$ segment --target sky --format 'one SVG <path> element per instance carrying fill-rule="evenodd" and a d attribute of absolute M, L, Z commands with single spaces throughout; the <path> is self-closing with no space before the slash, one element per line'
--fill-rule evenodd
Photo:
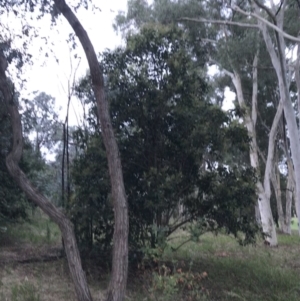
<path fill-rule="evenodd" d="M 86 74 L 88 67 L 87 61 L 80 43 L 75 50 L 70 50 L 72 46 L 65 41 L 73 31 L 65 19 L 61 17 L 57 26 L 50 30 L 50 18 L 45 18 L 38 21 L 39 29 L 38 33 L 40 37 L 49 36 L 50 38 L 46 44 L 44 39 L 39 38 L 31 44 L 31 51 L 34 55 L 34 65 L 26 69 L 25 75 L 27 83 L 22 95 L 30 96 L 30 92 L 38 90 L 45 92 L 56 98 L 57 108 L 62 107 L 60 114 L 61 119 L 65 120 L 68 95 L 68 82 L 72 84 L 74 78 L 77 80 Z M 93 0 L 102 11 L 81 9 L 75 13 L 86 30 L 92 42 L 97 53 L 101 52 L 107 48 L 112 49 L 122 44 L 121 34 L 117 35 L 112 26 L 116 15 L 120 11 L 126 11 L 127 7 L 127 0 Z M 73 98 L 71 103 L 70 112 L 70 125 L 78 124 L 78 119 L 82 118 L 79 102 Z M 232 101 L 234 94 L 226 89 L 226 99 L 222 108 L 227 109 L 232 108 Z M 48 51 L 49 57 L 47 58 L 39 53 L 39 48 L 42 48 L 42 53 Z M 77 60 L 73 57 L 77 54 Z M 53 51 L 52 55 L 49 50 Z"/>
<path fill-rule="evenodd" d="M 67 42 L 68 37 L 73 31 L 67 21 L 61 16 L 56 26 L 50 27 L 51 21 L 50 16 L 46 16 L 39 20 L 36 19 L 23 21 L 17 16 L 11 14 L 6 16 L 8 25 L 11 30 L 11 21 L 16 35 L 22 31 L 22 26 L 29 24 L 36 30 L 36 37 L 32 39 L 28 45 L 28 52 L 32 54 L 32 59 L 33 65 L 24 67 L 21 76 L 27 82 L 21 90 L 21 97 L 33 98 L 32 91 L 39 91 L 44 92 L 56 98 L 56 107 L 61 109 L 59 115 L 62 122 L 65 119 L 67 107 L 69 85 L 76 81 L 86 74 L 88 67 L 87 61 L 82 48 L 78 41 L 76 50 L 72 49 L 71 44 Z M 112 27 L 115 17 L 119 11 L 126 11 L 127 7 L 127 0 L 92 0 L 101 10 L 94 10 L 81 8 L 75 13 L 86 30 L 92 42 L 97 54 L 106 49 L 113 49 L 122 44 L 122 40 L 121 35 L 116 33 Z M 82 115 L 79 103 L 73 96 L 71 103 L 69 119 L 71 125 L 81 124 Z M 232 108 L 232 101 L 234 94 L 227 89 L 225 93 L 226 97 L 223 108 L 228 109 Z M 16 45 L 21 48 L 24 41 L 24 35 L 20 38 L 15 38 Z M 5 16 L 1 16 L 1 22 L 4 21 Z M 68 0 L 69 4 L 77 0 Z M 47 40 L 43 38 L 47 36 Z"/>
<path fill-rule="evenodd" d="M 33 20 L 31 24 L 37 29 L 38 36 L 31 42 L 27 51 L 33 55 L 33 65 L 25 67 L 21 76 L 26 82 L 21 92 L 22 97 L 30 97 L 33 91 L 42 91 L 56 98 L 57 108 L 62 107 L 60 114 L 61 120 L 65 119 L 68 95 L 68 82 L 72 84 L 75 75 L 76 81 L 86 74 L 88 67 L 87 61 L 79 41 L 76 50 L 72 49 L 71 44 L 66 41 L 73 31 L 70 26 L 64 18 L 60 17 L 58 23 L 55 27 L 51 28 L 50 23 L 50 18 L 49 16 L 37 21 Z M 121 35 L 117 35 L 112 26 L 116 15 L 120 11 L 126 11 L 127 7 L 127 0 L 93 0 L 102 11 L 80 8 L 76 13 L 78 18 L 86 30 L 92 42 L 97 54 L 108 48 L 113 49 L 122 44 Z M 70 124 L 77 124 L 77 118 L 80 117 L 80 109 L 76 100 L 72 99 L 70 115 Z M 20 20 L 16 19 L 14 28 L 16 32 L 20 31 Z M 11 23 L 11 14 L 7 20 Z M 48 37 L 47 42 L 43 37 Z M 18 44 L 22 43 L 21 38 Z M 44 56 L 47 52 L 48 57 Z"/>

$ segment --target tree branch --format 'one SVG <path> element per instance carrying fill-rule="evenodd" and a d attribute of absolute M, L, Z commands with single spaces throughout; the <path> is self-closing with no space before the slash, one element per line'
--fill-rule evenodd
<path fill-rule="evenodd" d="M 254 28 L 258 29 L 259 28 L 257 24 L 246 23 L 230 21 L 222 20 L 217 20 L 201 18 L 192 18 L 184 17 L 182 18 L 181 18 L 177 21 L 189 21 L 199 23 L 208 23 L 224 25 L 233 25 L 243 27 Z"/>
<path fill-rule="evenodd" d="M 257 120 L 257 105 L 258 87 L 258 72 L 257 68 L 258 62 L 259 52 L 259 48 L 258 48 L 253 61 L 253 67 L 252 65 L 253 74 L 252 78 L 253 83 L 252 90 L 252 111 L 251 118 L 254 125 L 255 127 Z"/>
<path fill-rule="evenodd" d="M 234 5 L 232 8 L 232 9 L 237 11 L 244 15 L 249 16 L 255 17 L 257 19 L 261 21 L 276 31 L 281 34 L 286 38 L 293 41 L 298 42 L 300 42 L 300 38 L 295 37 L 290 35 L 286 33 L 281 29 L 277 26 L 273 24 L 264 18 L 255 13 L 249 12 L 247 12 L 238 7 L 239 6 Z"/>
<path fill-rule="evenodd" d="M 69 219 L 65 216 L 63 212 L 59 210 L 43 195 L 35 188 L 18 165 L 22 155 L 23 147 L 23 134 L 21 121 L 21 117 L 19 113 L 15 97 L 15 91 L 12 83 L 6 76 L 5 71 L 7 67 L 7 61 L 2 51 L 0 51 L 0 89 L 5 106 L 10 116 L 13 137 L 12 142 L 12 147 L 6 158 L 6 164 L 8 171 L 27 197 L 30 200 L 44 211 L 59 227 L 61 231 L 63 239 L 71 276 L 73 280 L 77 297 L 79 301 L 91 301 L 92 299 L 87 283 L 84 271 L 83 272 L 79 251 L 77 245 L 73 226 Z"/>
<path fill-rule="evenodd" d="M 276 19 L 274 15 L 271 10 L 264 5 L 258 1 L 257 0 L 253 0 L 256 4 L 259 7 L 265 11 L 266 11 L 266 12 L 273 21 L 275 25 L 276 23 Z"/>

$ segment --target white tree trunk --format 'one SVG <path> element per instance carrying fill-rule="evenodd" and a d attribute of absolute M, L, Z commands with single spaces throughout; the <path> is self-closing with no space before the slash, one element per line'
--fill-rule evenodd
<path fill-rule="evenodd" d="M 284 225 L 285 217 L 282 204 L 282 198 L 280 180 L 280 174 L 277 166 L 274 166 L 273 172 L 271 174 L 271 180 L 274 190 L 276 201 L 277 207 L 277 211 L 279 223 L 279 227 L 280 231 L 284 233 Z M 279 164 L 278 163 L 278 161 L 276 159 L 275 165 Z"/>
<path fill-rule="evenodd" d="M 293 180 L 291 174 L 288 175 L 288 176 L 286 192 L 286 211 L 285 218 L 283 226 L 283 232 L 287 234 L 291 234 L 291 210 L 292 206 L 293 190 L 292 191 L 293 184 Z"/>
<path fill-rule="evenodd" d="M 273 130 L 272 135 L 270 132 L 268 156 L 267 160 L 264 181 L 264 185 L 259 179 L 256 184 L 258 196 L 258 203 L 262 229 L 266 236 L 266 240 L 270 246 L 276 246 L 278 243 L 275 225 L 272 214 L 270 203 L 270 197 L 271 193 L 270 184 L 270 176 L 274 153 L 274 136 L 282 111 L 282 106 L 278 108 L 272 127 Z M 256 55 L 253 64 L 253 82 L 252 105 L 252 111 L 251 116 L 244 99 L 241 81 L 239 74 L 235 71 L 233 74 L 229 72 L 236 90 L 238 100 L 240 107 L 246 109 L 244 119 L 250 138 L 251 136 L 250 149 L 250 161 L 252 167 L 259 171 L 258 147 L 257 143 L 255 126 L 257 117 L 257 69 L 258 55 Z"/>
<path fill-rule="evenodd" d="M 263 34 L 264 40 L 271 58 L 272 63 L 277 75 L 279 85 L 279 89 L 281 100 L 283 104 L 290 139 L 292 158 L 295 172 L 296 192 L 295 199 L 296 207 L 296 211 L 300 213 L 300 146 L 299 133 L 295 113 L 290 96 L 287 77 L 287 67 L 285 55 L 285 42 L 282 33 L 276 32 L 277 42 L 278 56 L 277 54 L 271 38 L 265 23 L 261 21 L 258 21 L 259 26 Z M 277 25 L 281 30 L 283 27 L 284 8 L 282 8 L 277 16 Z M 257 12 L 259 12 L 258 6 L 256 8 Z M 298 214 L 298 223 L 300 218 Z"/>

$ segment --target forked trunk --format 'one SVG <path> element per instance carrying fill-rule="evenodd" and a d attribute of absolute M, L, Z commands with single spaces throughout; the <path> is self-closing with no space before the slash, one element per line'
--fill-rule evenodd
<path fill-rule="evenodd" d="M 291 149 L 293 164 L 295 172 L 295 186 L 296 190 L 295 197 L 296 209 L 297 213 L 300 212 L 300 145 L 299 132 L 295 113 L 291 99 L 289 91 L 289 83 L 287 79 L 287 63 L 285 55 L 285 50 L 286 50 L 284 38 L 282 34 L 277 32 L 275 33 L 277 45 L 277 47 L 274 46 L 269 32 L 266 26 L 266 24 L 259 20 L 258 23 L 262 32 L 265 42 L 267 48 L 270 55 L 271 60 L 277 76 L 281 101 L 283 104 L 290 140 Z M 277 25 L 281 30 L 283 29 L 284 7 L 286 3 L 284 0 L 283 4 L 283 8 L 279 12 L 276 17 Z M 256 5 L 256 12 L 259 13 L 259 9 Z M 299 224 L 300 217 L 298 213 L 298 222 Z M 278 52 L 274 51 L 277 48 Z M 300 226 L 299 228 L 299 235 L 300 233 Z"/>
<path fill-rule="evenodd" d="M 78 301 L 91 301 L 92 299 L 84 272 L 82 268 L 80 256 L 78 249 L 72 224 L 68 218 L 60 211 L 46 198 L 35 189 L 20 168 L 18 164 L 21 158 L 23 149 L 23 138 L 21 120 L 18 110 L 12 83 L 6 78 L 5 71 L 7 66 L 7 62 L 2 51 L 0 53 L 0 88 L 6 108 L 10 117 L 13 135 L 13 140 L 12 149 L 6 158 L 6 163 L 9 173 L 24 192 L 28 198 L 43 210 L 59 227 L 62 233 L 65 246 L 65 250 L 72 279 L 74 284 Z"/>

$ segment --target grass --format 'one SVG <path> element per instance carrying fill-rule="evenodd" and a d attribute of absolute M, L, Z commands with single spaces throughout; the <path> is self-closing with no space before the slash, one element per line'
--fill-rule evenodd
<path fill-rule="evenodd" d="M 28 221 L 11 225 L 6 226 L 7 230 L 4 232 L 0 232 L 0 240 L 1 240 L 10 244 L 10 242 L 27 243 L 35 245 L 43 244 L 47 243 L 52 244 L 61 240 L 60 230 L 57 225 L 49 219 L 47 218 L 37 209 L 34 215 Z"/>
<path fill-rule="evenodd" d="M 245 300 L 250 301 L 287 300 L 291 301 L 300 299 L 300 283 L 299 279 L 300 265 L 300 259 L 298 255 L 300 244 L 300 240 L 299 236 L 293 235 L 291 236 L 279 235 L 279 248 L 267 248 L 260 240 L 256 246 L 249 246 L 243 247 L 238 245 L 233 238 L 222 235 L 215 236 L 211 234 L 204 235 L 199 243 L 190 243 L 184 246 L 172 255 L 169 251 L 166 257 L 173 262 L 183 260 L 192 264 L 192 270 L 196 272 L 201 272 L 205 271 L 208 275 L 207 279 L 203 280 L 203 286 L 209 294 L 211 300 Z"/>
<path fill-rule="evenodd" d="M 264 245 L 262 241 L 258 241 L 256 246 L 240 247 L 232 237 L 221 235 L 206 234 L 201 237 L 199 243 L 191 242 L 182 246 L 178 251 L 174 252 L 168 246 L 154 269 L 144 268 L 129 271 L 127 300 L 148 301 L 180 301 L 184 300 L 193 301 L 236 301 L 240 300 L 253 301 L 295 301 L 300 299 L 300 259 L 299 255 L 300 239 L 295 233 L 290 236 L 279 234 L 279 248 L 270 248 Z M 0 300 L 21 301 L 31 300 L 52 301 L 76 300 L 72 283 L 69 274 L 66 259 L 61 259 L 51 262 L 38 262 L 27 264 L 20 264 L 13 261 L 9 263 L 1 263 L 2 257 L 13 253 L 16 247 L 21 248 L 29 244 L 33 250 L 42 245 L 51 246 L 60 244 L 60 236 L 58 228 L 44 216 L 37 215 L 33 221 L 8 227 L 7 233 L 0 233 Z M 94 263 L 85 261 L 84 267 L 94 300 L 103 300 L 103 293 L 109 278 L 107 271 Z M 171 242 L 174 248 L 187 238 L 185 232 L 178 232 Z M 3 241 L 11 242 L 5 245 Z"/>

